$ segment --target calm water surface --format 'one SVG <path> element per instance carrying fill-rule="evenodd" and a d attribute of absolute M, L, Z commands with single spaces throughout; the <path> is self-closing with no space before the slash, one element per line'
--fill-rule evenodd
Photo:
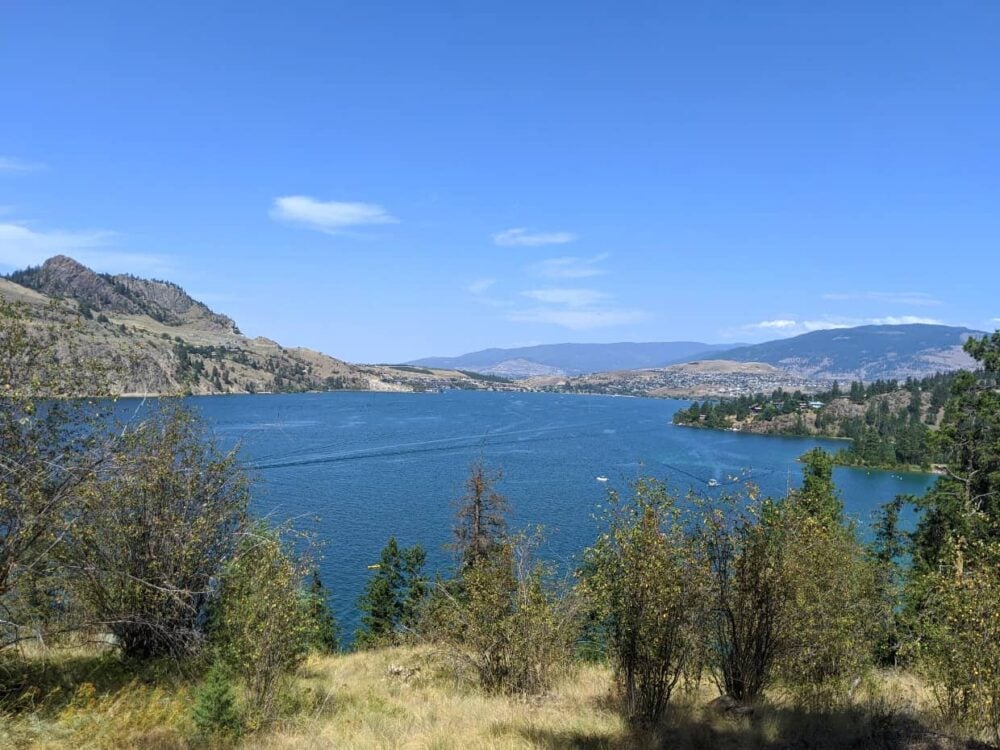
<path fill-rule="evenodd" d="M 448 543 L 454 508 L 470 463 L 480 457 L 505 474 L 500 488 L 511 502 L 513 527 L 544 525 L 547 539 L 544 553 L 554 560 L 570 562 L 594 539 L 598 528 L 593 516 L 610 487 L 626 491 L 629 481 L 644 475 L 664 479 L 681 495 L 691 488 L 717 492 L 748 477 L 767 493 L 779 495 L 800 482 L 801 468 L 795 458 L 817 444 L 835 451 L 844 445 L 841 441 L 753 436 L 672 426 L 671 415 L 688 402 L 664 400 L 549 394 L 507 394 L 452 391 L 438 394 L 337 393 L 208 397 L 190 399 L 212 425 L 222 445 L 242 445 L 242 456 L 257 474 L 254 501 L 257 512 L 301 519 L 297 525 L 313 530 L 326 544 L 321 568 L 346 634 L 357 626 L 356 603 L 372 563 L 391 534 L 405 545 L 420 543 L 427 549 L 430 568 L 444 568 L 452 560 L 443 546 Z M 835 473 L 848 513 L 866 524 L 876 508 L 901 493 L 922 494 L 932 481 L 931 476 L 843 469 Z"/>

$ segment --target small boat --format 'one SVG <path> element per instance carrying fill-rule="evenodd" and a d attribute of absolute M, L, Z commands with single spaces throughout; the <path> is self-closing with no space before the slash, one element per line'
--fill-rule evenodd
<path fill-rule="evenodd" d="M 710 487 L 717 487 L 719 483 L 718 482 L 715 478 L 708 480 L 707 485 Z"/>
<path fill-rule="evenodd" d="M 605 483 L 609 481 L 608 477 L 601 475 L 603 476 L 600 476 L 596 477 L 596 481 L 603 483 Z"/>

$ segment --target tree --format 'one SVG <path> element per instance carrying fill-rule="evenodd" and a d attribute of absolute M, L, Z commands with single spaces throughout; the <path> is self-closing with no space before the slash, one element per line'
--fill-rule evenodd
<path fill-rule="evenodd" d="M 329 594 L 320 577 L 318 569 L 313 569 L 309 585 L 303 596 L 306 617 L 311 626 L 310 648 L 315 651 L 326 654 L 332 654 L 337 652 L 339 648 L 339 626 L 334 616 L 329 603 Z"/>
<path fill-rule="evenodd" d="M 356 644 L 359 648 L 369 648 L 397 643 L 404 634 L 412 631 L 416 624 L 420 608 L 427 591 L 427 581 L 423 571 L 426 555 L 422 547 L 400 548 L 395 537 L 391 537 L 381 552 L 379 562 L 374 566 L 375 574 L 369 579 L 364 593 L 359 600 L 363 627 L 355 634 Z"/>
<path fill-rule="evenodd" d="M 843 517 L 843 506 L 833 480 L 833 458 L 820 448 L 814 448 L 799 459 L 804 463 L 802 488 L 794 494 L 796 499 L 809 514 L 825 523 L 839 524 Z"/>
<path fill-rule="evenodd" d="M 454 549 L 457 553 L 462 567 L 473 566 L 480 563 L 502 544 L 506 536 L 506 522 L 505 515 L 509 508 L 506 498 L 495 490 L 502 476 L 500 472 L 489 472 L 482 462 L 476 462 L 471 466 L 469 475 L 465 482 L 465 493 L 459 504 L 456 520 Z"/>
<path fill-rule="evenodd" d="M 68 571 L 70 586 L 95 623 L 113 633 L 120 649 L 129 658 L 185 655 L 198 648 L 204 639 L 204 610 L 212 585 L 236 550 L 237 541 L 246 524 L 249 487 L 233 453 L 221 453 L 206 436 L 195 414 L 180 405 L 162 402 L 140 423 L 127 427 L 113 453 L 79 494 L 77 516 L 61 557 Z"/>
<path fill-rule="evenodd" d="M 968 339 L 965 350 L 980 362 L 983 369 L 975 373 L 961 372 L 954 378 L 941 425 L 935 436 L 936 447 L 945 456 L 946 469 L 933 488 L 917 504 L 924 511 L 915 534 L 914 555 L 916 568 L 924 572 L 932 570 L 943 560 L 942 553 L 954 540 L 961 539 L 970 542 L 1000 538 L 1000 386 L 1000 331 L 981 339 Z"/>

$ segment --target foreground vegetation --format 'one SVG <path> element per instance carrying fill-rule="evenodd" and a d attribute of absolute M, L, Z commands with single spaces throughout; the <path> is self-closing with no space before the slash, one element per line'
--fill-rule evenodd
<path fill-rule="evenodd" d="M 899 498 L 884 508 L 869 546 L 845 514 L 832 478 L 833 459 L 819 449 L 805 455 L 802 486 L 779 498 L 761 497 L 753 486 L 734 496 L 678 498 L 654 478 L 638 481 L 627 496 L 610 493 L 597 537 L 568 577 L 536 556 L 541 532 L 511 531 L 499 473 L 475 464 L 455 512 L 452 572 L 430 579 L 421 547 L 402 548 L 390 537 L 358 605 L 363 613 L 353 655 L 336 655 L 340 639 L 307 540 L 248 513 L 250 486 L 234 454 L 219 452 L 190 412 L 166 401 L 122 423 L 115 421 L 112 401 L 69 401 L 69 378 L 102 378 L 101 368 L 83 361 L 67 370 L 57 331 L 34 331 L 12 307 L 0 307 L 0 454 L 0 712 L 0 742 L 16 747 L 394 747 L 412 744 L 447 747 L 978 747 L 978 741 L 1000 742 L 1000 333 L 966 346 L 984 369 L 955 376 L 935 439 L 948 470 L 921 500 Z M 921 513 L 912 534 L 899 530 L 901 508 L 913 501 Z"/>
<path fill-rule="evenodd" d="M 308 658 L 290 688 L 283 715 L 266 729 L 237 743 L 244 748 L 312 749 L 332 747 L 353 749 L 414 747 L 453 748 L 643 748 L 654 744 L 650 734 L 629 729 L 618 710 L 609 666 L 599 663 L 579 663 L 542 697 L 531 699 L 479 691 L 472 675 L 456 674 L 450 661 L 434 648 L 407 646 Z M 719 693 L 709 681 L 682 692 L 673 703 L 663 738 L 666 747 L 709 749 L 784 747 L 797 739 L 799 747 L 824 748 L 857 747 L 959 748 L 976 746 L 949 737 L 952 729 L 937 718 L 934 697 L 928 686 L 911 675 L 891 670 L 878 673 L 844 705 L 833 711 L 813 712 L 796 706 L 778 694 L 746 716 L 712 703 Z M 82 657 L 64 653 L 48 664 L 54 682 L 66 688 L 35 704 L 33 710 L 10 715 L 0 729 L 0 746 L 55 749 L 88 747 L 180 749 L 206 747 L 189 715 L 197 680 L 162 674 L 135 674 L 112 658 Z"/>

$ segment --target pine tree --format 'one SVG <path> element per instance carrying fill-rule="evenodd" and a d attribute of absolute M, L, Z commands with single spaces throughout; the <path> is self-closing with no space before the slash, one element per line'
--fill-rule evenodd
<path fill-rule="evenodd" d="M 239 734 L 243 724 L 230 681 L 224 669 L 216 663 L 208 672 L 204 681 L 196 693 L 192 714 L 193 722 L 200 732 L 207 735 L 225 735 L 234 736 Z"/>
<path fill-rule="evenodd" d="M 312 649 L 321 653 L 329 654 L 336 653 L 339 648 L 339 626 L 333 614 L 329 604 L 329 594 L 320 577 L 319 571 L 314 569 L 312 575 L 309 587 L 305 594 L 305 605 L 307 617 L 313 628 L 310 645 Z"/>
<path fill-rule="evenodd" d="M 381 552 L 379 563 L 372 567 L 377 571 L 368 582 L 359 603 L 362 614 L 362 628 L 356 632 L 356 645 L 360 648 L 369 648 L 396 643 L 402 635 L 414 627 L 427 589 L 427 582 L 422 570 L 427 556 L 419 545 L 401 549 L 393 536 Z"/>
<path fill-rule="evenodd" d="M 803 471 L 803 486 L 795 495 L 799 503 L 814 517 L 826 523 L 841 524 L 843 517 L 843 506 L 833 480 L 833 458 L 820 448 L 814 448 L 799 459 L 805 464 Z"/>
<path fill-rule="evenodd" d="M 505 513 L 509 510 L 506 498 L 494 489 L 502 476 L 499 472 L 489 472 L 481 462 L 475 462 L 465 483 L 466 492 L 459 504 L 457 516 L 454 547 L 459 557 L 462 568 L 474 566 L 491 555 L 507 536 Z"/>

